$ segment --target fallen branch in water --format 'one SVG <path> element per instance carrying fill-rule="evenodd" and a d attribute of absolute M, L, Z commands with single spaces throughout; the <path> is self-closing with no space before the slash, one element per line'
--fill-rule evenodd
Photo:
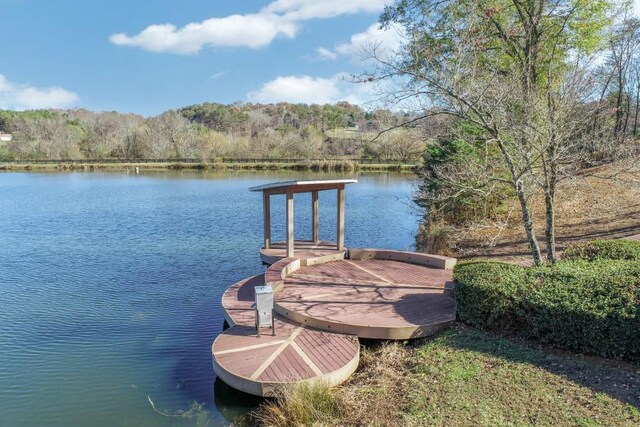
<path fill-rule="evenodd" d="M 158 413 L 164 416 L 169 417 L 183 417 L 186 415 L 182 414 L 171 414 L 158 410 L 149 395 L 148 396 L 148 400 L 153 410 Z"/>

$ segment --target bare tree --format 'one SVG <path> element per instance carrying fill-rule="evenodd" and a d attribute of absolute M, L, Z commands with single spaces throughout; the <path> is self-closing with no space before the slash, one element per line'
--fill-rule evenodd
<path fill-rule="evenodd" d="M 391 143 L 392 151 L 394 155 L 394 159 L 398 160 L 403 163 L 407 163 L 413 160 L 418 159 L 425 149 L 425 142 L 415 134 L 417 133 L 410 130 L 409 131 L 398 133 L 391 139 Z"/>
<path fill-rule="evenodd" d="M 77 137 L 70 128 L 66 126 L 65 120 L 60 114 L 56 114 L 45 117 L 38 117 L 33 119 L 19 118 L 13 122 L 13 127 L 15 134 L 15 140 L 12 145 L 13 151 L 24 157 L 31 158 L 35 156 L 51 159 L 62 159 L 73 153 L 73 147 L 77 141 Z"/>
<path fill-rule="evenodd" d="M 611 88 L 614 92 L 615 98 L 615 124 L 613 130 L 614 137 L 624 139 L 628 122 L 630 111 L 630 90 L 629 84 L 632 77 L 632 68 L 634 57 L 637 53 L 640 43 L 640 21 L 636 18 L 630 18 L 626 17 L 619 24 L 614 27 L 609 43 L 609 54 L 607 60 L 613 76 L 613 84 Z"/>
<path fill-rule="evenodd" d="M 183 158 L 191 156 L 196 152 L 197 146 L 197 136 L 193 125 L 179 113 L 175 111 L 169 111 L 148 120 L 148 125 L 150 136 L 157 147 L 155 155 L 166 156 L 176 158 Z"/>
<path fill-rule="evenodd" d="M 493 2 L 456 0 L 444 1 L 401 0 L 386 9 L 382 19 L 383 25 L 402 25 L 409 37 L 397 58 L 387 59 L 373 50 L 371 54 L 380 66 L 362 76 L 361 81 L 391 81 L 399 84 L 388 95 L 388 102 L 399 104 L 410 102 L 426 113 L 419 118 L 435 115 L 449 115 L 475 129 L 472 140 L 483 142 L 486 155 L 480 156 L 479 165 L 490 160 L 499 162 L 500 167 L 485 168 L 489 173 L 478 174 L 461 182 L 472 183 L 478 191 L 489 191 L 499 184 L 508 185 L 518 201 L 524 229 L 535 265 L 542 262 L 540 247 L 535 231 L 529 198 L 540 184 L 549 195 L 550 231 L 546 233 L 549 259 L 555 260 L 553 208 L 561 152 L 570 152 L 575 134 L 556 132 L 567 115 L 558 112 L 573 109 L 574 98 L 557 96 L 566 82 L 563 70 L 571 56 L 581 56 L 579 39 L 587 37 L 594 37 L 605 22 L 603 14 L 578 2 L 558 0 L 513 0 L 501 2 L 498 10 Z M 589 34 L 576 31 L 576 22 L 582 22 Z M 557 108 L 561 99 L 571 103 L 571 107 Z M 602 2 L 602 12 L 606 10 L 606 2 Z M 585 23 L 586 12 L 592 14 Z"/>

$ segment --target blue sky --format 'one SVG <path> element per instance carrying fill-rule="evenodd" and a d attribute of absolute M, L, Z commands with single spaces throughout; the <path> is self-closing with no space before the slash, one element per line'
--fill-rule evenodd
<path fill-rule="evenodd" d="M 361 50 L 364 44 L 380 41 L 389 50 L 399 42 L 400 36 L 393 30 L 383 32 L 375 25 L 385 0 L 235 0 L 0 0 L 0 108 L 16 109 L 81 107 L 99 111 L 112 110 L 153 115 L 169 109 L 202 102 L 336 102 L 342 99 L 362 103 L 367 99 L 367 89 L 345 81 L 344 76 L 362 69 Z"/>

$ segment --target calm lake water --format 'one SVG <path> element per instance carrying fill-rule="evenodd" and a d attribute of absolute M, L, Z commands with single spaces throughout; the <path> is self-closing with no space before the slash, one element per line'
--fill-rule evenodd
<path fill-rule="evenodd" d="M 0 426 L 147 426 L 224 425 L 257 404 L 257 400 L 230 389 L 214 378 L 209 347 L 223 326 L 220 298 L 225 288 L 237 281 L 264 271 L 258 252 L 262 242 L 262 195 L 248 191 L 249 187 L 279 180 L 341 178 L 354 176 L 293 173 L 166 173 L 137 175 L 117 173 L 0 174 Z M 411 249 L 418 219 L 411 205 L 412 176 L 379 174 L 358 176 L 359 182 L 346 188 L 346 246 Z M 335 240 L 335 191 L 320 195 L 321 239 Z M 296 196 L 295 237 L 310 237 L 310 196 Z M 284 197 L 272 198 L 272 226 L 275 240 L 284 240 Z M 153 411 L 149 397 L 161 413 Z"/>

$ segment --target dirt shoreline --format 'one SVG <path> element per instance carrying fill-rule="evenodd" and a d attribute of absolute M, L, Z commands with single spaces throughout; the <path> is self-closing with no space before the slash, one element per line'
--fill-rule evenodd
<path fill-rule="evenodd" d="M 556 201 L 556 241 L 560 252 L 569 245 L 583 243 L 598 239 L 617 239 L 640 234 L 640 171 L 618 165 L 585 170 L 582 175 L 560 184 Z M 505 205 L 503 218 L 492 223 L 477 224 L 466 229 L 456 230 L 453 235 L 454 247 L 454 255 L 461 259 L 488 259 L 492 260 L 525 263 L 531 262 L 531 257 L 517 206 Z M 541 194 L 536 194 L 531 199 L 532 212 L 536 226 L 536 233 L 544 256 L 544 224 L 545 220 L 544 201 Z"/>
<path fill-rule="evenodd" d="M 152 163 L 138 163 L 134 162 L 110 163 L 89 162 L 85 163 L 71 162 L 49 163 L 0 163 L 0 171 L 80 171 L 111 170 L 158 170 L 286 170 L 309 171 L 350 171 L 395 172 L 410 173 L 414 171 L 416 165 L 410 164 L 361 164 L 354 162 L 336 162 L 329 161 L 322 163 L 313 162 L 307 163 L 292 163 L 284 162 L 280 163 L 266 162 L 242 163 L 186 163 L 174 162 Z"/>

